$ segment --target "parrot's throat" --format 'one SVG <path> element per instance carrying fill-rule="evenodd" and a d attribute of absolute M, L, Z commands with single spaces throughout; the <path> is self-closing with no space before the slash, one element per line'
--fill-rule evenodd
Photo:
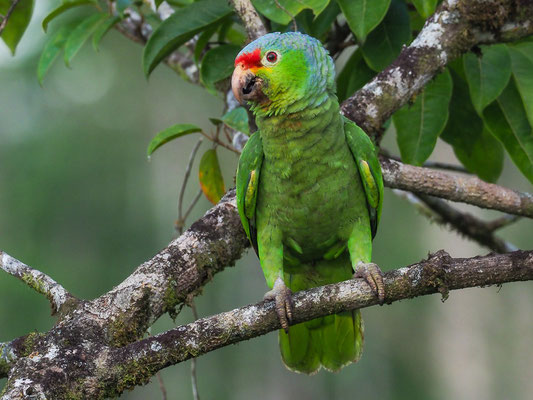
<path fill-rule="evenodd" d="M 317 156 L 316 150 L 334 145 L 340 141 L 344 141 L 342 122 L 337 99 L 335 95 L 331 95 L 318 106 L 313 107 L 309 106 L 302 110 L 294 113 L 275 116 L 257 116 L 257 124 L 262 138 L 265 160 L 278 161 L 291 164 L 303 160 L 312 159 Z"/>

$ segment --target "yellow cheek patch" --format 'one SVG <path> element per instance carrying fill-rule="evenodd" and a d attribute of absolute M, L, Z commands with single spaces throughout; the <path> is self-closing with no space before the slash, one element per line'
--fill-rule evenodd
<path fill-rule="evenodd" d="M 252 73 L 256 74 L 259 71 L 267 71 L 272 70 L 270 69 L 272 68 L 263 66 L 259 67 L 254 66 L 249 69 Z"/>

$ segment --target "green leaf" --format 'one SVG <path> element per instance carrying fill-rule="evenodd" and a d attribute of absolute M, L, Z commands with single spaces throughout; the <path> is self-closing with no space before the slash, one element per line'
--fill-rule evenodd
<path fill-rule="evenodd" d="M 197 64 L 199 63 L 202 53 L 210 38 L 214 35 L 218 28 L 218 24 L 213 24 L 206 28 L 199 37 L 196 44 L 194 51 L 194 59 Z"/>
<path fill-rule="evenodd" d="M 420 16 L 420 14 L 415 10 L 409 10 L 410 23 L 411 29 L 414 35 L 417 35 L 422 29 L 425 23 L 426 19 Z"/>
<path fill-rule="evenodd" d="M 33 13 L 34 1 L 32 0 L 20 0 L 13 10 L 5 27 L 0 36 L 11 51 L 12 54 L 15 55 L 15 50 L 25 31 L 31 19 Z M 12 0 L 0 0 L 0 13 L 3 17 L 6 15 L 12 3 Z M 0 21 L 4 20 L 0 17 Z"/>
<path fill-rule="evenodd" d="M 201 159 L 199 169 L 199 179 L 201 188 L 204 194 L 209 201 L 215 204 L 221 199 L 225 192 L 225 187 L 216 151 L 215 149 L 210 149 L 204 153 Z"/>
<path fill-rule="evenodd" d="M 37 72 L 38 81 L 42 85 L 44 77 L 59 54 L 63 48 L 69 35 L 71 31 L 72 27 L 66 26 L 62 26 L 57 32 L 50 36 L 48 40 L 45 44 L 38 63 Z"/>
<path fill-rule="evenodd" d="M 202 131 L 201 128 L 191 124 L 178 124 L 170 127 L 158 133 L 150 142 L 147 149 L 147 156 L 150 157 L 154 151 L 166 143 L 172 140 L 188 134 Z"/>
<path fill-rule="evenodd" d="M 153 32 L 144 49 L 143 54 L 143 66 L 144 72 L 147 77 L 160 62 L 173 51 L 195 35 L 196 33 L 200 32 L 210 25 L 221 20 L 226 16 L 232 13 L 232 9 L 226 4 L 226 1 L 212 0 L 201 0 L 186 7 L 179 9 L 167 19 Z"/>
<path fill-rule="evenodd" d="M 61 5 L 48 14 L 44 19 L 42 23 L 43 30 L 46 32 L 48 27 L 48 24 L 55 18 L 66 11 L 72 8 L 84 5 L 92 4 L 93 5 L 98 2 L 95 0 L 64 0 Z"/>
<path fill-rule="evenodd" d="M 117 23 L 120 21 L 120 17 L 116 16 L 114 17 L 110 17 L 98 26 L 94 31 L 92 42 L 93 47 L 95 51 L 99 51 L 99 44 L 104 35 Z"/>
<path fill-rule="evenodd" d="M 503 148 L 500 142 L 491 134 L 489 130 L 485 128 L 480 134 L 476 135 L 469 152 L 460 147 L 454 147 L 454 153 L 461 163 L 469 170 L 476 173 L 482 179 L 488 182 L 496 182 L 503 170 L 504 154 Z"/>
<path fill-rule="evenodd" d="M 245 43 L 247 38 L 245 34 L 240 31 L 239 30 L 232 27 L 227 33 L 227 39 L 230 43 L 235 44 L 242 48 L 243 47 Z"/>
<path fill-rule="evenodd" d="M 394 114 L 392 118 L 397 132 L 397 140 L 403 161 L 410 164 L 417 165 L 422 165 L 432 153 L 438 137 L 444 128 L 448 118 L 448 105 L 450 101 L 452 93 L 452 80 L 449 71 L 445 69 L 444 73 L 440 74 L 434 81 L 427 85 L 423 92 L 418 95 L 414 103 L 410 106 L 405 106 Z"/>
<path fill-rule="evenodd" d="M 497 100 L 487 107 L 484 112 L 484 119 L 489 130 L 504 146 L 515 164 L 529 180 L 533 183 L 533 135 L 532 128 L 527 118 L 523 103 L 513 78 Z"/>
<path fill-rule="evenodd" d="M 232 74 L 234 67 L 234 61 L 236 56 L 240 50 L 240 47 L 232 44 L 228 44 L 226 45 L 222 45 L 209 50 L 203 57 L 200 69 L 200 76 L 201 80 L 207 88 L 214 90 L 214 84 L 219 81 L 228 77 Z"/>
<path fill-rule="evenodd" d="M 249 124 L 248 126 L 249 121 L 247 112 L 244 107 L 238 107 L 223 115 L 222 120 L 226 125 L 235 130 L 249 135 Z"/>
<path fill-rule="evenodd" d="M 253 5 L 257 10 L 259 12 L 270 20 L 285 26 L 297 15 L 304 9 L 312 9 L 315 15 L 319 15 L 327 6 L 330 0 L 278 0 L 276 5 L 276 1 L 268 0 L 252 0 Z"/>
<path fill-rule="evenodd" d="M 341 11 L 338 5 L 335 1 L 331 1 L 329 5 L 317 16 L 315 18 L 313 22 L 312 21 L 311 32 L 312 36 L 319 38 L 326 34 L 331 28 L 334 22 Z"/>
<path fill-rule="evenodd" d="M 101 24 L 108 18 L 108 14 L 102 13 L 98 13 L 90 16 L 85 19 L 78 25 L 74 29 L 69 36 L 65 44 L 64 53 L 64 60 L 66 65 L 69 66 L 74 57 L 79 51 L 83 45 L 100 24 Z"/>
<path fill-rule="evenodd" d="M 337 93 L 340 103 L 365 85 L 369 81 L 372 79 L 375 74 L 366 64 L 362 56 L 361 51 L 356 50 L 350 57 L 337 78 Z"/>
<path fill-rule="evenodd" d="M 379 26 L 369 34 L 362 48 L 363 54 L 367 64 L 376 71 L 381 71 L 386 67 L 397 57 L 401 50 L 403 45 L 409 41 L 411 35 L 409 14 L 405 3 L 399 0 L 393 0 L 385 17 Z"/>
<path fill-rule="evenodd" d="M 230 16 L 228 16 L 221 22 L 219 27 L 217 36 L 218 40 L 218 42 L 227 42 L 226 37 L 226 36 L 228 32 L 231 28 L 233 26 L 234 22 L 233 18 Z"/>
<path fill-rule="evenodd" d="M 479 115 L 482 115 L 483 109 L 497 98 L 502 92 L 508 84 L 511 74 L 511 60 L 506 46 L 501 44 L 482 48 L 482 58 L 470 52 L 464 56 L 464 69 L 469 87 L 471 100 L 474 106 Z"/>
<path fill-rule="evenodd" d="M 167 4 L 168 2 L 170 6 L 171 5 L 179 7 L 184 7 L 189 5 L 193 3 L 195 1 L 193 0 L 167 0 Z"/>
<path fill-rule="evenodd" d="M 359 41 L 363 42 L 368 34 L 379 24 L 386 14 L 391 0 L 337 0 L 338 3 L 346 19 L 351 30 L 355 34 Z"/>
<path fill-rule="evenodd" d="M 453 146 L 454 152 L 463 165 L 471 172 L 476 174 L 482 179 L 489 181 L 495 181 L 499 175 L 501 171 L 503 163 L 503 156 L 501 145 L 484 132 L 483 121 L 478 115 L 473 106 L 469 97 L 468 86 L 465 80 L 452 69 L 451 73 L 453 81 L 453 91 L 451 100 L 449 106 L 449 114 L 448 121 L 445 128 L 440 137 L 448 143 Z M 486 157 L 483 156 L 484 151 L 486 152 Z M 489 151 L 483 149 L 492 149 Z"/>
<path fill-rule="evenodd" d="M 412 0 L 412 2 L 416 9 L 419 14 L 425 19 L 426 19 L 435 12 L 436 4 L 437 4 L 437 0 Z"/>
<path fill-rule="evenodd" d="M 515 80 L 515 82 L 521 97 L 530 123 L 533 125 L 533 42 L 527 42 L 509 48 L 512 64 L 512 69 Z"/>

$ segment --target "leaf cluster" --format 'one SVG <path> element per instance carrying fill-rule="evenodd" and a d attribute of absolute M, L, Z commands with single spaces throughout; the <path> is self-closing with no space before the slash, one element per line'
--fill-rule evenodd
<path fill-rule="evenodd" d="M 496 181 L 501 174 L 505 151 L 526 178 L 533 182 L 533 41 L 525 40 L 515 43 L 485 46 L 454 61 L 403 108 L 397 111 L 387 123 L 392 122 L 403 162 L 421 166 L 431 156 L 439 137 L 449 144 L 464 167 L 486 181 Z M 61 53 L 68 66 L 84 44 L 91 38 L 95 51 L 104 36 L 114 27 L 120 28 L 126 19 L 141 19 L 143 26 L 149 26 L 151 35 L 137 37 L 143 42 L 142 67 L 147 78 L 169 55 L 177 52 L 191 60 L 199 72 L 199 83 L 212 94 L 226 96 L 235 56 L 246 42 L 245 29 L 226 0 L 191 0 L 155 1 L 155 9 L 148 1 L 122 0 L 64 0 L 41 21 L 45 32 L 51 23 L 57 25 L 47 40 L 38 63 L 37 74 L 40 83 Z M 337 77 L 339 100 L 344 100 L 363 86 L 397 57 L 403 46 L 410 43 L 437 6 L 437 0 L 251 0 L 271 31 L 286 31 L 297 29 L 321 40 L 334 58 L 346 60 Z M 217 146 L 237 152 L 241 149 L 232 142 L 235 132 L 249 133 L 246 109 L 236 108 L 217 118 L 211 118 L 215 133 L 209 135 L 191 124 L 177 124 L 157 134 L 148 146 L 148 155 L 167 142 L 191 133 L 199 133 L 212 141 L 215 146 L 205 153 L 200 164 L 200 186 L 210 200 L 216 203 L 225 191 L 216 151 Z M 14 51 L 31 17 L 34 1 L 22 0 L 7 25 L 1 39 Z M 83 8 L 92 10 L 79 20 L 61 18 L 68 10 Z M 173 11 L 165 20 L 159 10 L 164 6 Z M 0 13 L 5 12 L 11 1 L 0 0 Z"/>

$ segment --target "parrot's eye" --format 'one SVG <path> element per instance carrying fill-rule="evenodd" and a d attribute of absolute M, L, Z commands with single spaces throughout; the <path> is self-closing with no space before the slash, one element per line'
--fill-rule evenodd
<path fill-rule="evenodd" d="M 279 58 L 280 58 L 278 53 L 274 51 L 268 51 L 264 57 L 263 60 L 263 64 L 268 66 L 276 64 L 279 60 Z"/>
<path fill-rule="evenodd" d="M 277 59 L 277 54 L 274 52 L 268 52 L 266 57 L 269 62 L 274 63 Z"/>

